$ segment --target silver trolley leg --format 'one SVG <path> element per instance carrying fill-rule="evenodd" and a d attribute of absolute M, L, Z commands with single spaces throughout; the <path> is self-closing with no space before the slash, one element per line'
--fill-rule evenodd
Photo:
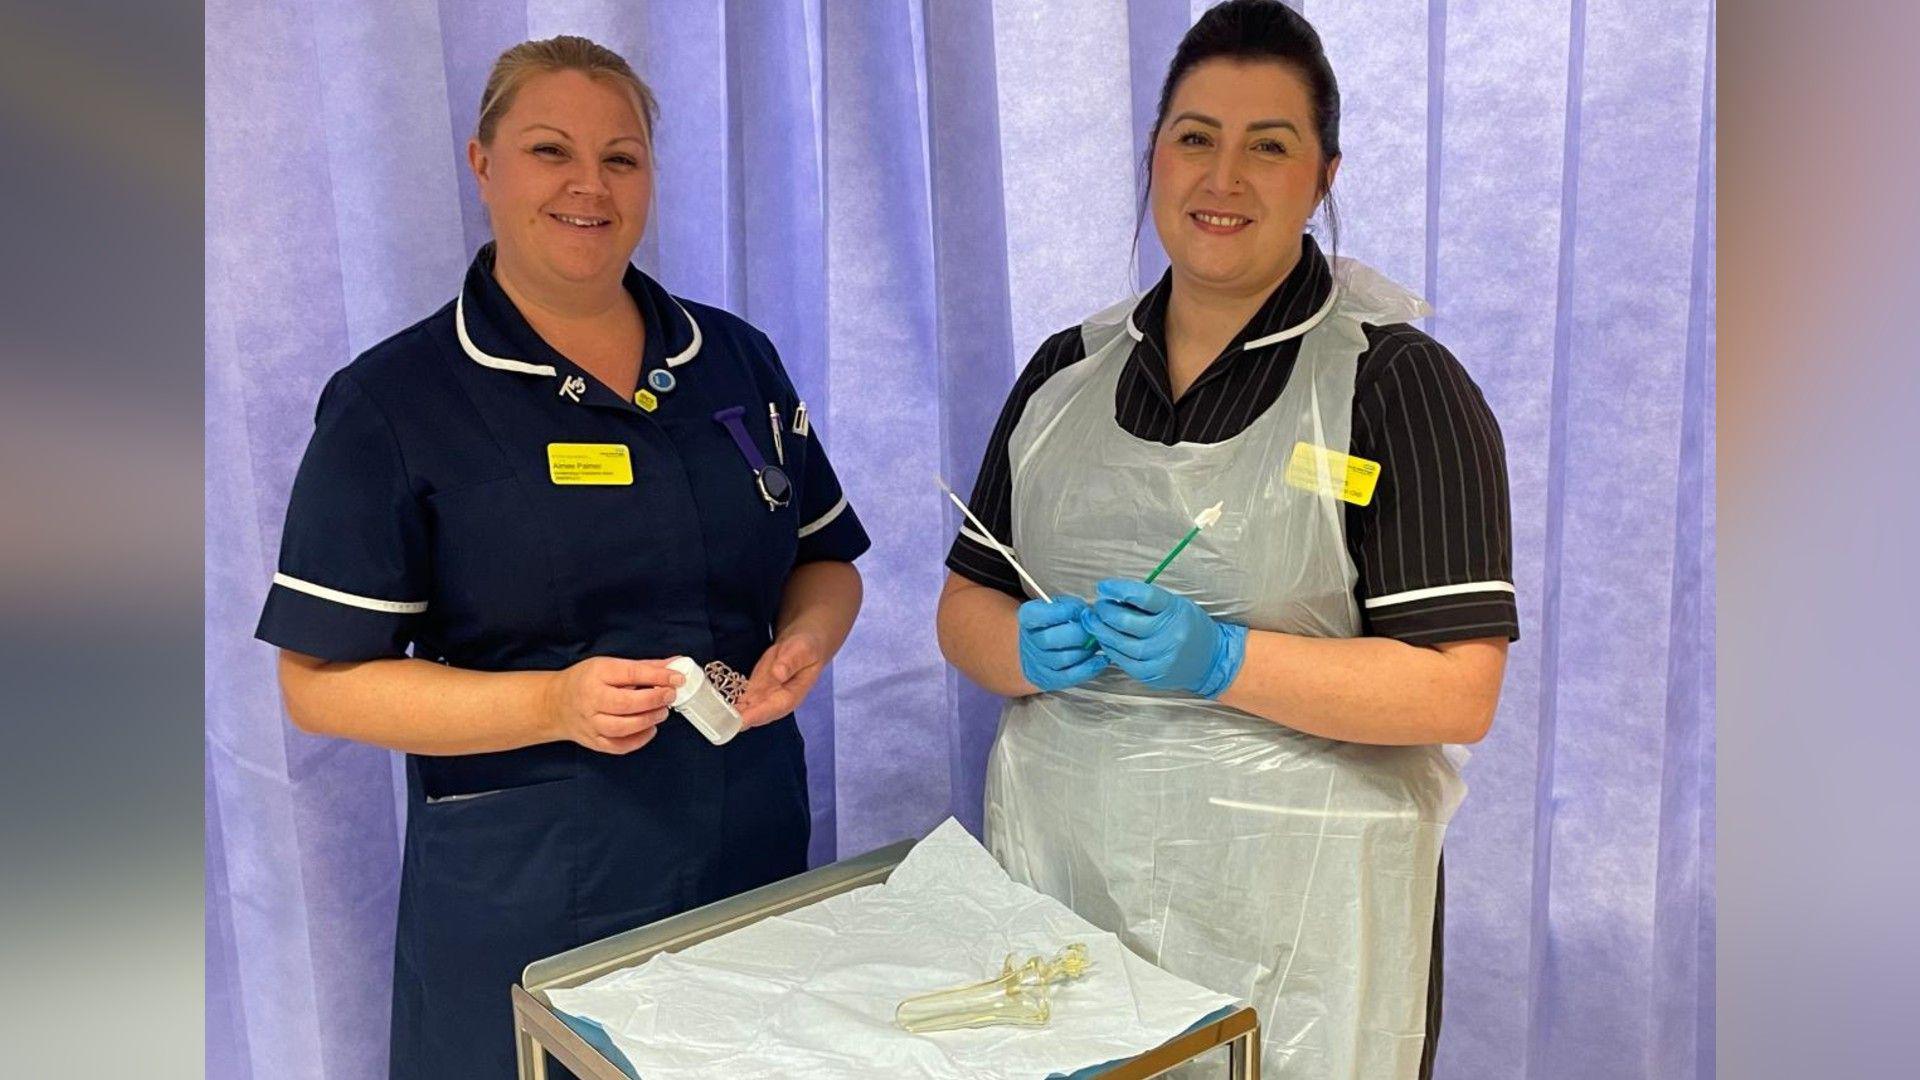
<path fill-rule="evenodd" d="M 1257 1027 L 1229 1041 L 1228 1046 L 1228 1074 L 1231 1080 L 1259 1080 L 1260 1066 L 1259 1032 Z"/>
<path fill-rule="evenodd" d="M 545 1052 L 531 1031 L 516 1016 L 516 1050 L 519 1080 L 546 1080 L 547 1074 Z"/>

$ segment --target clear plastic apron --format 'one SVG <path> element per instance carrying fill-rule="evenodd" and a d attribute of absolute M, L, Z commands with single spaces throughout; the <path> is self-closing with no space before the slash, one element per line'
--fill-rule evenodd
<path fill-rule="evenodd" d="M 1111 669 L 1081 687 L 1009 701 L 986 775 L 988 846 L 1015 878 L 1059 899 L 1164 969 L 1254 1004 L 1261 1017 L 1266 1075 L 1287 1078 L 1415 1077 L 1422 1050 L 1437 864 L 1445 827 L 1466 789 L 1440 746 L 1379 747 L 1321 739 L 1185 693 L 1155 691 Z M 1355 637 L 1361 626 L 1339 499 L 1284 479 L 1298 443 L 1347 452 L 1356 361 L 1366 344 L 1361 325 L 1407 321 L 1430 313 L 1425 303 L 1362 264 L 1339 261 L 1333 310 L 1304 336 L 1296 365 L 1278 400 L 1243 433 L 1220 444 L 1163 446 L 1127 434 L 1113 419 L 1116 383 L 1135 340 L 1127 321 L 1132 301 L 1095 316 L 1083 326 L 1088 358 L 1053 377 L 1030 400 L 1011 437 L 1013 545 L 1036 580 L 1051 593 L 1090 597 L 1099 578 L 1144 576 L 1206 506 L 1223 501 L 1224 515 L 1190 545 L 1155 583 L 1194 600 L 1211 615 L 1260 629 L 1323 637 Z"/>

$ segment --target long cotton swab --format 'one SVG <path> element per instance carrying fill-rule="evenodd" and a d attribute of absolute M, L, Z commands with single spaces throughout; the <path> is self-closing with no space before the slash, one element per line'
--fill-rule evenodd
<path fill-rule="evenodd" d="M 1176 545 L 1144 579 L 1146 584 L 1151 584 L 1203 529 L 1217 522 L 1222 512 L 1224 502 L 1219 502 L 1202 511 L 1195 517 L 1193 526 Z"/>
<path fill-rule="evenodd" d="M 1012 550 L 999 542 L 977 518 L 940 475 L 936 473 L 932 476 L 945 494 L 961 511 L 978 532 L 979 538 L 999 552 L 1013 568 L 1020 578 L 1041 600 L 1051 603 L 1053 599 L 1028 573 L 1015 556 Z"/>

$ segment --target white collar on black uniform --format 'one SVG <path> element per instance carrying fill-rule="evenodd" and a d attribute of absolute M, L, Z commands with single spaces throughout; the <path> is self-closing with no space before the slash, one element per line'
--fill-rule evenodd
<path fill-rule="evenodd" d="M 1333 310 L 1340 290 L 1335 286 L 1329 290 L 1328 298 L 1316 312 L 1300 323 L 1272 334 L 1244 342 L 1241 346 L 1243 351 L 1256 349 L 1279 343 L 1306 334 L 1322 322 Z M 1129 312 L 1127 320 L 1127 331 L 1131 338 L 1137 342 L 1143 340 L 1144 335 L 1136 326 L 1133 313 Z"/>
<path fill-rule="evenodd" d="M 458 341 L 465 353 L 476 363 L 489 368 L 520 373 L 552 377 L 558 375 L 557 368 L 548 364 L 537 364 L 487 353 L 475 344 L 468 332 L 464 304 L 466 288 L 464 284 L 456 301 L 455 328 Z M 674 368 L 693 360 L 702 349 L 703 337 L 699 324 L 675 297 L 661 289 L 659 293 L 667 299 L 686 321 L 690 331 L 690 341 L 680 352 L 666 358 L 665 363 L 668 368 Z"/>

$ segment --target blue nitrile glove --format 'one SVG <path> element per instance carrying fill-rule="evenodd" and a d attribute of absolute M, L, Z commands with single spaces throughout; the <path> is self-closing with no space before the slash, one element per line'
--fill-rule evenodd
<path fill-rule="evenodd" d="M 1184 690 L 1209 698 L 1216 698 L 1232 683 L 1244 660 L 1247 628 L 1211 618 L 1196 603 L 1159 587 L 1132 580 L 1106 579 L 1097 584 L 1097 599 L 1083 623 L 1115 666 L 1142 683 L 1158 688 Z"/>
<path fill-rule="evenodd" d="M 1080 597 L 1068 595 L 1052 601 L 1030 600 L 1021 605 L 1017 612 L 1019 626 L 1018 647 L 1023 676 L 1039 690 L 1050 692 L 1077 685 L 1093 677 L 1107 666 L 1109 659 L 1098 651 L 1082 625 L 1089 606 Z"/>

